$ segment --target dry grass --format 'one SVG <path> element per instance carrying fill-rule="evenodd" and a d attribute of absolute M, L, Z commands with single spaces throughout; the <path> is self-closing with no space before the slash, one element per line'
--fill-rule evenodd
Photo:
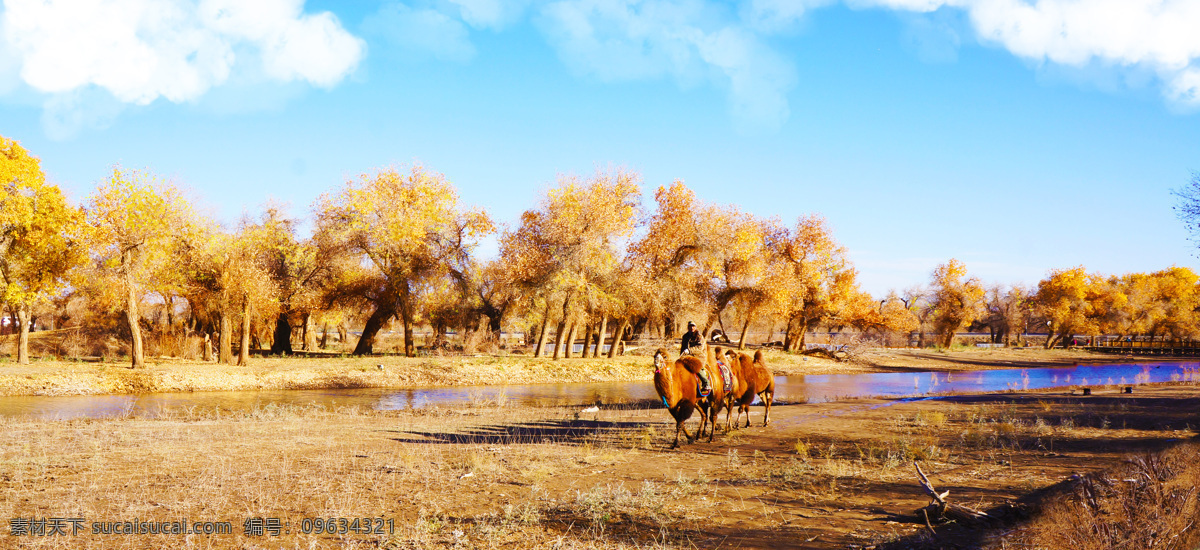
<path fill-rule="evenodd" d="M 1081 549 L 1137 548 L 1191 549 L 1200 544 L 1200 529 L 1196 528 L 1200 518 L 1200 500 L 1196 497 L 1200 488 L 1200 443 L 1192 441 L 1158 453 L 1139 453 L 1113 469 L 1076 478 L 1034 499 L 1037 514 L 1029 523 L 1004 533 L 1002 541 L 993 541 L 988 545 L 996 548 L 1018 544 L 1033 547 Z"/>
<path fill-rule="evenodd" d="M 353 388 L 404 388 L 438 386 L 641 380 L 650 380 L 653 366 L 642 357 L 622 357 L 614 359 L 566 359 L 558 360 L 492 356 L 427 358 L 330 356 L 323 358 L 253 358 L 249 367 L 241 367 L 160 357 L 147 359 L 147 368 L 133 370 L 124 363 L 90 363 L 55 361 L 36 361 L 29 365 L 0 362 L 0 395 L 58 395 L 216 391 Z"/>
<path fill-rule="evenodd" d="M 1086 476 L 1118 465 L 1123 457 L 1190 434 L 1198 399 L 1194 388 L 1177 387 L 1133 396 L 996 395 L 897 403 L 885 408 L 869 401 L 779 407 L 773 426 L 719 434 L 714 442 L 668 451 L 674 425 L 662 409 L 603 409 L 594 417 L 575 419 L 575 409 L 516 407 L 503 399 L 479 401 L 469 406 L 384 412 L 351 408 L 268 406 L 240 412 L 188 409 L 110 419 L 53 421 L 0 417 L 0 514 L 9 517 L 83 517 L 89 522 L 141 519 L 231 522 L 234 534 L 217 536 L 97 536 L 21 538 L 20 545 L 38 548 L 678 548 L 705 547 L 750 548 L 867 546 L 894 539 L 907 543 L 926 527 L 910 514 L 928 502 L 915 483 L 911 462 L 918 459 L 940 488 L 952 489 L 952 501 L 983 509 L 998 507 L 1077 473 Z M 1191 513 L 1196 496 L 1178 492 L 1198 484 L 1182 465 L 1196 459 L 1189 454 L 1125 472 L 1096 478 L 1094 493 L 1106 498 L 1128 488 L 1117 479 L 1159 479 L 1161 502 L 1136 497 L 1159 514 L 1138 516 L 1141 526 Z M 384 535 L 300 534 L 304 517 L 378 517 L 392 520 L 395 532 Z M 290 535 L 252 538 L 242 533 L 243 521 L 256 516 L 289 521 Z M 1096 517 L 1118 519 L 1127 504 L 1104 500 Z M 1061 539 L 1038 539 L 1030 544 L 1059 548 Z"/>
<path fill-rule="evenodd" d="M 20 540 L 32 547 L 57 548 L 263 547 L 336 548 L 351 546 L 396 548 L 473 547 L 521 548 L 624 547 L 660 547 L 668 543 L 679 513 L 666 502 L 688 493 L 687 486 L 646 480 L 636 486 L 600 482 L 562 488 L 561 477 L 628 463 L 639 456 L 638 439 L 590 435 L 586 429 L 572 430 L 567 410 L 437 409 L 393 414 L 361 410 L 271 406 L 238 413 L 185 410 L 147 417 L 100 420 L 42 421 L 0 418 L 0 427 L 8 436 L 0 447 L 0 515 L 9 518 L 85 518 L 88 526 L 94 521 L 154 520 L 229 521 L 235 534 L 218 536 L 123 536 L 27 537 Z M 381 517 L 393 520 L 396 532 L 385 535 L 299 534 L 302 518 Z M 242 529 L 245 518 L 279 518 L 290 523 L 291 534 L 277 538 L 245 536 Z M 656 524 L 657 536 L 629 535 L 624 525 Z M 501 433 L 491 423 L 499 418 L 524 427 Z"/>

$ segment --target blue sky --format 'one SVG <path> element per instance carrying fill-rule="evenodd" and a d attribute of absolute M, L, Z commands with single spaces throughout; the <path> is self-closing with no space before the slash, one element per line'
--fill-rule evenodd
<path fill-rule="evenodd" d="M 1196 268 L 1195 248 L 1173 214 L 1171 193 L 1200 168 L 1200 29 L 1200 3 L 1191 1 L 1061 0 L 828 0 L 719 2 L 700 0 L 435 0 L 400 2 L 113 0 L 56 1 L 4 0 L 0 21 L 0 131 L 40 156 L 50 179 L 81 201 L 115 164 L 151 170 L 186 186 L 215 217 L 230 223 L 273 197 L 306 217 L 314 199 L 354 176 L 380 167 L 417 161 L 448 176 L 466 203 L 486 207 L 499 221 L 512 223 L 563 173 L 590 174 L 596 167 L 623 166 L 642 172 L 647 207 L 657 186 L 682 178 L 703 199 L 790 222 L 811 211 L 824 214 L 860 271 L 864 288 L 876 294 L 925 282 L 935 265 L 956 257 L 985 282 L 1034 284 L 1051 269 L 1082 265 L 1103 273 L 1159 270 L 1174 264 Z"/>

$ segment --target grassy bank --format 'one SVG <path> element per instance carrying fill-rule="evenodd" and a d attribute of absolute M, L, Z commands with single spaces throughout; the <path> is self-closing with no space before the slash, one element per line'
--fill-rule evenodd
<path fill-rule="evenodd" d="M 453 356 L 410 358 L 392 356 L 359 358 L 340 356 L 319 357 L 253 358 L 251 366 L 243 367 L 168 358 L 150 358 L 146 368 L 131 370 L 125 362 L 100 363 L 38 360 L 31 364 L 0 363 L 0 396 L 38 395 L 134 394 L 139 393 L 351 388 L 407 388 L 445 386 L 651 380 L 650 345 L 613 359 L 553 359 L 514 355 L 492 356 Z M 990 368 L 1022 368 L 1115 360 L 1109 356 L 1057 350 L 986 350 L 967 349 L 945 351 L 871 350 L 847 362 L 765 350 L 767 364 L 777 374 L 838 374 L 906 370 L 928 370 L 951 371 Z"/>
<path fill-rule="evenodd" d="M 652 369 L 644 358 L 550 360 L 514 357 L 425 358 L 383 357 L 351 358 L 255 358 L 248 367 L 164 359 L 150 360 L 144 369 L 130 369 L 126 364 L 100 363 L 37 362 L 30 365 L 0 365 L 0 395 L 77 395 L 86 394 L 356 388 L 403 388 L 437 386 L 548 383 L 651 379 Z"/>

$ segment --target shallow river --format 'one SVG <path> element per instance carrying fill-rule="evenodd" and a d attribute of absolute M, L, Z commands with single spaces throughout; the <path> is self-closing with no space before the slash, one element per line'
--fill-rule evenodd
<path fill-rule="evenodd" d="M 322 406 L 328 408 L 352 406 L 384 410 L 416 408 L 440 405 L 487 404 L 501 403 L 538 406 L 556 405 L 573 406 L 655 403 L 659 400 L 650 381 L 618 382 L 398 389 L 297 390 L 179 393 L 85 396 L 25 396 L 0 398 L 0 416 L 28 415 L 45 418 L 101 417 L 166 413 L 188 409 L 252 410 L 277 406 Z M 926 372 L 776 376 L 776 400 L 780 402 L 821 402 L 856 397 L 926 396 L 954 392 L 984 392 L 1114 384 L 1130 385 L 1174 381 L 1200 381 L 1200 362 L 1176 362 L 1168 363 L 1084 365 L 1073 367 L 989 370 L 956 373 Z"/>

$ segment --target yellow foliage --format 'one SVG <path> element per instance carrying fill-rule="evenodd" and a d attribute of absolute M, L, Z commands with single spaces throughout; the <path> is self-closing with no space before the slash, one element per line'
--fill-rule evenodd
<path fill-rule="evenodd" d="M 31 155 L 15 141 L 0 137 L 0 224 L 0 276 L 3 286 L 0 290 L 0 299 L 11 306 L 28 309 L 63 289 L 67 273 L 82 262 L 84 249 L 80 242 L 86 229 L 79 209 L 69 205 L 58 187 L 46 183 L 37 158 Z"/>
<path fill-rule="evenodd" d="M 479 238 L 495 231 L 495 225 L 483 210 L 464 210 L 460 208 L 456 191 L 442 174 L 426 171 L 421 165 L 414 165 L 404 174 L 394 168 L 360 176 L 357 181 L 350 181 L 336 194 L 322 196 L 318 202 L 318 239 L 329 242 L 360 255 L 369 267 L 370 275 L 382 284 L 372 286 L 382 290 L 375 296 L 376 310 L 386 320 L 397 314 L 404 321 L 406 353 L 413 356 L 412 330 L 422 295 L 438 284 L 438 279 L 449 275 L 464 279 L 470 253 Z"/>
<path fill-rule="evenodd" d="M 940 345 L 948 347 L 952 344 L 955 333 L 967 324 L 984 314 L 985 298 L 985 290 L 977 278 L 967 278 L 967 271 L 965 265 L 956 259 L 952 259 L 948 262 L 937 266 L 932 274 L 931 289 L 932 295 L 930 299 L 935 329 L 941 338 Z"/>
<path fill-rule="evenodd" d="M 560 176 L 558 186 L 549 190 L 538 209 L 523 212 L 519 229 L 501 236 L 501 266 L 514 285 L 533 290 L 544 297 L 557 296 L 556 302 L 563 303 L 565 311 L 572 311 L 572 304 L 581 303 L 593 311 L 612 311 L 620 308 L 624 302 L 615 294 L 617 273 L 625 240 L 631 236 L 636 223 L 640 176 L 636 173 L 619 169 L 611 171 L 599 171 L 586 181 L 574 176 Z"/>

